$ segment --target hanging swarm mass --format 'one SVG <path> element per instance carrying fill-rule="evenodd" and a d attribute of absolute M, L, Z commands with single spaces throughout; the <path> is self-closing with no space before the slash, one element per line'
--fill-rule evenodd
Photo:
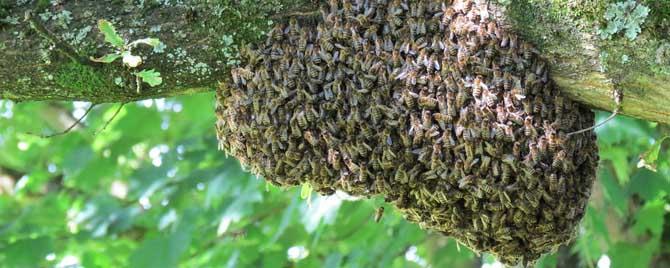
<path fill-rule="evenodd" d="M 567 137 L 566 133 L 593 126 L 594 114 L 563 96 L 549 78 L 546 64 L 531 46 L 492 20 L 489 6 L 469 1 L 333 0 L 323 12 L 323 21 L 317 26 L 301 26 L 293 19 L 285 25 L 278 25 L 269 33 L 266 43 L 242 51 L 243 67 L 232 71 L 232 82 L 219 89 L 217 111 L 219 118 L 217 129 L 221 147 L 238 159 L 253 172 L 280 186 L 292 186 L 308 182 L 321 194 L 331 194 L 338 190 L 361 196 L 382 195 L 396 206 L 410 221 L 454 237 L 474 250 L 493 253 L 505 264 L 529 263 L 570 240 L 584 212 L 594 178 L 598 159 L 595 135 L 591 132 Z"/>

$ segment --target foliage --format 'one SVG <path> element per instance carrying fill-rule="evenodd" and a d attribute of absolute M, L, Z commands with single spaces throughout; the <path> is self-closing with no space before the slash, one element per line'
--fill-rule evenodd
<path fill-rule="evenodd" d="M 634 0 L 628 0 L 624 2 L 611 3 L 605 12 L 604 17 L 607 23 L 606 27 L 599 30 L 599 34 L 602 39 L 609 39 L 613 36 L 621 32 L 630 40 L 634 40 L 641 31 L 641 26 L 645 21 L 650 11 L 648 7 L 643 4 L 641 4 Z"/>
<path fill-rule="evenodd" d="M 278 189 L 243 171 L 235 160 L 217 151 L 213 127 L 214 117 L 212 93 L 187 97 L 146 101 L 126 104 L 105 130 L 94 135 L 116 112 L 118 105 L 96 107 L 85 120 L 85 127 L 66 135 L 48 139 L 41 139 L 26 132 L 46 134 L 57 132 L 68 124 L 58 121 L 70 114 L 80 114 L 87 105 L 80 104 L 0 102 L 0 267 L 90 267 L 290 267 L 473 267 L 477 255 L 438 234 L 428 233 L 405 221 L 388 204 L 380 223 L 374 223 L 375 209 L 383 204 L 381 199 L 362 200 L 339 193 L 329 198 L 307 193 L 309 188 Z M 667 134 L 661 126 L 624 117 L 618 117 L 597 130 L 602 162 L 590 205 L 576 241 L 571 248 L 579 257 L 584 267 L 592 267 L 606 253 L 612 261 L 612 267 L 663 267 L 662 254 L 667 254 L 667 207 L 670 190 L 670 162 L 667 143 L 657 146 Z M 657 172 L 637 167 L 639 155 L 660 148 L 656 164 Z M 555 267 L 561 256 L 547 256 L 538 267 Z M 483 263 L 494 262 L 490 257 L 483 256 Z M 607 114 L 599 112 L 598 119 L 602 120 Z"/>
<path fill-rule="evenodd" d="M 139 78 L 143 81 L 147 83 L 151 86 L 156 86 L 161 84 L 162 82 L 162 78 L 160 77 L 160 73 L 155 71 L 154 69 L 149 69 L 151 70 L 143 70 L 139 72 L 136 73 L 136 76 L 141 77 Z"/>
<path fill-rule="evenodd" d="M 113 52 L 105 55 L 99 58 L 90 58 L 91 61 L 102 63 L 113 63 L 116 59 L 121 58 L 124 65 L 130 68 L 135 68 L 142 64 L 142 58 L 132 54 L 132 49 L 141 44 L 150 46 L 156 49 L 164 46 L 160 40 L 155 38 L 144 38 L 127 43 L 116 31 L 115 27 L 107 20 L 102 19 L 98 21 L 98 29 L 104 36 L 104 40 L 117 49 Z M 147 83 L 151 86 L 157 86 L 162 83 L 162 79 L 160 76 L 160 72 L 153 70 L 144 70 L 133 73 L 142 81 Z"/>

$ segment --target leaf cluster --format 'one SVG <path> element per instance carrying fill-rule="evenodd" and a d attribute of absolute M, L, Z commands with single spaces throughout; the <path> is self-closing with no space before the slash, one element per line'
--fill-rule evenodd
<path fill-rule="evenodd" d="M 418 226 L 407 222 L 388 204 L 379 224 L 374 222 L 375 209 L 381 206 L 383 199 L 363 200 L 341 194 L 328 198 L 311 193 L 310 186 L 281 189 L 272 186 L 242 170 L 237 161 L 218 152 L 212 126 L 215 121 L 211 93 L 185 97 L 144 101 L 125 105 L 103 133 L 95 134 L 115 113 L 117 105 L 97 105 L 76 132 L 50 139 L 42 139 L 25 132 L 48 134 L 60 131 L 63 126 L 59 118 L 79 114 L 87 105 L 82 103 L 14 103 L 0 100 L 0 267 L 125 267 L 447 267 L 470 267 L 477 262 L 494 263 L 490 256 L 478 256 L 453 241 L 438 234 L 427 233 Z M 670 186 L 670 157 L 667 127 L 619 116 L 598 130 L 601 161 L 598 180 L 578 237 L 573 245 L 543 259 L 537 267 L 557 267 L 559 260 L 573 253 L 579 261 L 576 267 L 593 267 L 606 255 L 611 261 L 611 267 L 665 267 L 663 262 L 669 251 L 667 209 Z M 637 165 L 642 154 L 646 164 L 655 165 L 656 172 Z M 599 113 L 599 121 L 609 114 Z"/>
<path fill-rule="evenodd" d="M 634 0 L 626 0 L 628 1 L 613 3 L 609 4 L 605 12 L 604 16 L 606 23 L 605 27 L 598 30 L 599 36 L 603 39 L 610 39 L 615 35 L 623 31 L 625 37 L 633 41 L 641 31 L 641 27 L 644 23 L 651 10 L 643 4 L 641 4 Z"/>

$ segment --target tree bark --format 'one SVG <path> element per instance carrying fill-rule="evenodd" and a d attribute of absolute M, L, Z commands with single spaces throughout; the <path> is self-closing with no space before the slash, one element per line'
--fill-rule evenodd
<path fill-rule="evenodd" d="M 131 1 L 62 1 L 57 5 L 42 0 L 38 1 L 8 1 L 13 2 L 28 2 L 24 4 L 10 4 L 0 1 L 0 99 L 20 101 L 62 100 L 67 101 L 87 101 L 95 103 L 122 102 L 197 93 L 214 90 L 218 82 L 228 77 L 229 69 L 234 63 L 238 46 L 260 40 L 271 21 L 270 16 L 305 9 L 313 10 L 317 7 L 307 1 L 275 0 L 250 1 L 244 5 L 235 0 L 213 1 L 182 1 L 178 4 L 169 4 L 177 1 L 143 1 L 141 5 Z M 96 26 L 99 19 L 111 21 L 126 43 L 143 38 L 157 38 L 165 45 L 164 49 L 152 50 L 150 46 L 134 48 L 132 53 L 142 56 L 144 63 L 133 70 L 125 67 L 120 60 L 107 64 L 92 62 L 89 58 L 97 58 L 115 50 L 105 39 Z M 133 72 L 153 69 L 160 72 L 164 82 L 154 88 L 143 82 L 139 88 Z M 26 12 L 31 12 L 31 19 L 26 19 Z"/>
<path fill-rule="evenodd" d="M 273 19 L 284 19 L 292 14 L 314 14 L 318 9 L 318 1 L 261 0 L 248 5 L 231 0 L 214 3 L 205 3 L 201 1 L 186 1 L 182 4 L 157 3 L 140 5 L 124 1 L 65 1 L 56 5 L 43 3 L 49 1 L 30 1 L 26 4 L 0 6 L 0 18 L 5 12 L 6 16 L 0 23 L 0 98 L 16 101 L 61 100 L 72 101 L 87 101 L 95 103 L 122 102 L 212 91 L 219 81 L 228 79 L 230 67 L 235 64 L 237 47 L 262 40 Z M 500 9 L 499 19 L 538 47 L 542 54 L 550 63 L 554 80 L 567 96 L 592 108 L 613 111 L 615 107 L 612 93 L 615 88 L 624 92 L 621 114 L 652 121 L 670 124 L 670 47 L 665 55 L 661 49 L 670 43 L 662 32 L 670 30 L 656 25 L 648 25 L 633 42 L 620 35 L 604 40 L 593 34 L 601 27 L 605 7 L 603 1 L 578 0 L 576 7 L 562 2 L 576 1 L 531 1 L 515 0 Z M 98 19 L 108 19 L 127 42 L 147 37 L 159 38 L 166 46 L 163 52 L 143 48 L 136 51 L 144 58 L 144 62 L 138 69 L 160 71 L 164 83 L 154 88 L 142 82 L 139 90 L 131 70 L 123 66 L 119 61 L 109 64 L 95 64 L 86 60 L 90 57 L 101 57 L 112 50 L 96 27 Z M 26 11 L 31 11 L 35 21 L 66 46 L 50 40 L 23 18 Z M 83 62 L 74 61 L 67 54 L 72 49 Z M 653 22 L 653 13 L 647 20 Z"/>

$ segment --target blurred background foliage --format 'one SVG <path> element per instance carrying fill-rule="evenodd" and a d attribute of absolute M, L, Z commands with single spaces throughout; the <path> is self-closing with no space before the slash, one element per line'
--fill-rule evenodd
<path fill-rule="evenodd" d="M 126 104 L 106 128 L 101 130 L 117 111 L 119 104 L 97 105 L 76 129 L 67 134 L 47 139 L 37 136 L 57 133 L 68 127 L 88 109 L 89 103 L 15 103 L 0 100 L 0 267 L 348 267 L 501 267 L 492 257 L 476 255 L 452 240 L 409 223 L 381 199 L 363 200 L 340 193 L 325 198 L 314 194 L 303 200 L 299 188 L 279 189 L 242 170 L 237 161 L 218 151 L 214 131 L 213 94 L 203 94 L 169 99 L 150 100 Z M 590 204 L 574 243 L 541 260 L 537 267 L 670 267 L 670 199 L 670 139 L 660 146 L 664 137 L 670 135 L 670 127 L 620 116 L 597 130 L 601 162 Z M 375 210 L 382 205 L 386 210 L 380 223 L 374 221 Z M 602 120 L 610 114 L 597 112 L 598 119 Z"/>

